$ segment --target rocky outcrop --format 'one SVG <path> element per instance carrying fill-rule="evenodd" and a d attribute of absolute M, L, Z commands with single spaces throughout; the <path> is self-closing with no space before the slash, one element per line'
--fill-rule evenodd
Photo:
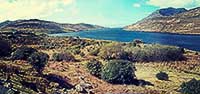
<path fill-rule="evenodd" d="M 200 6 L 199 8 L 195 8 L 190 10 L 186 10 L 181 8 L 177 9 L 173 8 L 169 8 L 158 10 L 142 20 L 132 25 L 127 26 L 124 28 L 125 30 L 136 31 L 141 31 L 158 32 L 176 33 L 183 34 L 200 34 Z"/>
<path fill-rule="evenodd" d="M 28 20 L 21 20 L 11 21 L 7 21 L 0 23 L 0 30 L 3 31 L 17 31 L 26 32 L 43 33 L 56 33 L 71 32 L 75 32 L 84 30 L 88 30 L 99 29 L 103 28 L 103 27 L 96 25 L 86 24 L 82 23 L 76 24 L 59 23 L 48 21 L 41 20 L 35 19 L 32 19 Z"/>

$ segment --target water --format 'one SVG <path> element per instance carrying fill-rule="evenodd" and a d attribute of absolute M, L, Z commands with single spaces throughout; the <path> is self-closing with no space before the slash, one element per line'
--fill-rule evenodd
<path fill-rule="evenodd" d="M 192 50 L 200 51 L 200 35 L 187 35 L 175 34 L 163 33 L 159 33 L 141 32 L 136 32 L 132 31 L 130 32 L 122 30 L 124 29 L 117 28 L 113 28 L 111 29 L 93 30 L 89 31 L 85 31 L 77 32 L 67 33 L 51 34 L 51 36 L 78 36 L 82 38 L 100 39 L 101 40 L 109 40 L 123 42 L 130 42 L 134 40 L 135 39 L 140 39 L 144 41 L 146 43 L 157 43 L 166 45 L 170 45 L 177 46 L 185 48 Z"/>

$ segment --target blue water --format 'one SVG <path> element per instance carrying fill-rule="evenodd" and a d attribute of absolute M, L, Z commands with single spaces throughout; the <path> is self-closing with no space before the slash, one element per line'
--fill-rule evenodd
<path fill-rule="evenodd" d="M 110 29 L 94 30 L 89 31 L 85 31 L 77 32 L 67 33 L 51 34 L 51 36 L 78 36 L 82 38 L 100 39 L 101 40 L 109 40 L 123 42 L 130 42 L 134 40 L 135 39 L 140 39 L 144 41 L 146 43 L 157 43 L 161 44 L 177 46 L 193 50 L 200 51 L 200 35 L 187 35 L 175 34 L 163 33 L 159 33 L 141 32 L 137 32 L 130 31 L 132 32 L 125 31 L 119 28 L 114 28 Z"/>

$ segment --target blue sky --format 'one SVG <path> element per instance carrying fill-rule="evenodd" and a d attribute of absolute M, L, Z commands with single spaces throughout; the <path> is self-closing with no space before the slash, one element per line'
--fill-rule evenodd
<path fill-rule="evenodd" d="M 200 6 L 200 0 L 0 0 L 0 21 L 10 20 L 25 19 L 40 19 L 54 21 L 64 23 L 87 23 L 94 24 L 111 27 L 119 27 L 128 25 L 140 20 L 159 8 L 174 7 L 184 7 L 189 9 L 192 8 Z"/>

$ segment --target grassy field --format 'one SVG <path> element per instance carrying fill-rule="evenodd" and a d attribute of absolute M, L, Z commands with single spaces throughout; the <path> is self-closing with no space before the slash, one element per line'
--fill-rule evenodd
<path fill-rule="evenodd" d="M 14 89 L 19 90 L 25 93 L 34 94 L 39 92 L 48 93 L 58 92 L 58 91 L 62 94 L 68 93 L 69 94 L 79 94 L 75 87 L 83 82 L 90 84 L 92 88 L 88 89 L 95 94 L 116 93 L 125 93 L 148 94 L 180 94 L 179 90 L 182 83 L 190 80 L 193 78 L 200 79 L 200 55 L 193 51 L 186 50 L 184 53 L 186 60 L 178 61 L 152 61 L 148 62 L 138 61 L 136 62 L 130 61 L 136 64 L 135 65 L 137 71 L 135 72 L 137 79 L 145 81 L 149 83 L 149 85 L 137 86 L 136 85 L 112 84 L 106 82 L 99 78 L 95 77 L 89 73 L 86 67 L 86 63 L 92 59 L 96 59 L 100 61 L 105 65 L 108 61 L 101 57 L 103 54 L 96 54 L 97 52 L 100 53 L 104 50 L 104 47 L 115 47 L 129 48 L 133 51 L 129 44 L 109 41 L 105 41 L 85 39 L 69 38 L 45 37 L 39 41 L 35 42 L 33 40 L 29 41 L 25 41 L 21 44 L 17 42 L 17 40 L 14 41 L 10 40 L 14 47 L 17 47 L 23 45 L 37 49 L 39 51 L 47 53 L 50 57 L 48 64 L 44 68 L 43 72 L 43 76 L 37 74 L 37 73 L 27 61 L 21 60 L 10 60 L 9 57 L 1 58 L 0 64 L 1 70 L 0 74 L 1 76 L 0 81 L 2 80 L 4 86 L 8 87 L 10 86 L 5 84 L 12 84 Z M 62 52 L 67 52 L 73 55 L 76 61 L 53 61 L 51 56 L 55 53 L 59 53 Z M 156 74 L 161 71 L 166 72 L 169 76 L 169 81 L 161 81 L 156 78 Z M 23 81 L 28 82 L 33 84 L 37 90 L 35 90 L 31 86 L 23 85 Z M 114 58 L 116 51 L 120 51 L 124 54 L 121 49 L 107 49 L 112 51 L 114 54 L 112 58 Z M 72 86 L 72 88 L 67 89 L 61 85 L 63 84 L 68 84 Z M 139 45 L 136 45 L 138 50 L 138 47 L 144 47 L 142 51 L 145 51 L 145 47 L 144 43 Z M 55 79 L 53 80 L 45 76 L 51 75 Z M 7 79 L 11 82 L 4 82 L 3 79 Z M 152 47 L 148 49 L 151 49 L 155 46 L 150 46 Z M 58 80 L 60 81 L 55 81 L 56 78 Z M 65 81 L 60 84 L 61 81 Z M 27 38 L 23 40 L 28 40 Z M 120 53 L 116 55 L 121 55 Z M 121 58 L 120 56 L 116 58 Z M 145 52 L 149 52 L 148 50 Z"/>

